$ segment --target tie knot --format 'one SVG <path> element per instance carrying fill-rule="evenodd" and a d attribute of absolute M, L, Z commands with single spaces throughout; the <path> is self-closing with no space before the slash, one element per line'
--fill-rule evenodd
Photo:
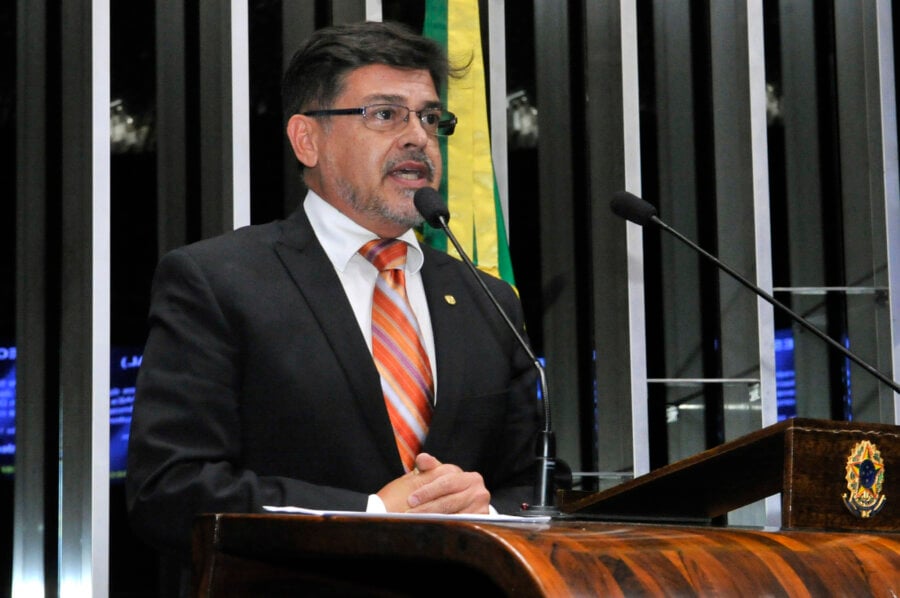
<path fill-rule="evenodd" d="M 375 239 L 365 244 L 358 252 L 369 261 L 380 271 L 395 269 L 402 269 L 406 263 L 407 251 L 407 246 L 405 242 L 395 239 Z"/>

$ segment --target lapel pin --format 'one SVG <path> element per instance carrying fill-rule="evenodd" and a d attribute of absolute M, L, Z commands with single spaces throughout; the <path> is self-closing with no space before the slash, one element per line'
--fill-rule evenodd
<path fill-rule="evenodd" d="M 455 305 L 456 304 L 456 300 L 454 296 L 449 294 L 448 294 L 444 296 L 444 298 L 447 304 L 451 305 Z"/>

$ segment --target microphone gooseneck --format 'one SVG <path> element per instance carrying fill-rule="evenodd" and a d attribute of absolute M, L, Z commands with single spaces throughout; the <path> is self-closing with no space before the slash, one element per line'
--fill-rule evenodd
<path fill-rule="evenodd" d="M 900 394 L 900 385 L 820 330 L 807 320 L 765 291 L 742 276 L 730 267 L 657 217 L 657 211 L 650 203 L 626 191 L 616 192 L 610 204 L 612 211 L 619 216 L 642 226 L 648 223 L 652 223 L 671 234 L 723 270 L 744 286 L 772 305 L 780 309 L 798 323 L 847 357 L 896 392 Z"/>
<path fill-rule="evenodd" d="M 543 428 L 537 440 L 538 479 L 535 488 L 535 503 L 523 507 L 521 514 L 527 516 L 543 516 L 560 514 L 555 504 L 554 484 L 555 458 L 555 437 L 552 430 L 551 420 L 550 401 L 547 387 L 545 369 L 477 271 L 477 269 L 447 225 L 450 215 L 441 195 L 436 190 L 425 186 L 414 193 L 414 205 L 427 223 L 432 227 L 443 230 L 478 283 L 532 362 L 539 374 L 539 382 L 543 406 Z"/>

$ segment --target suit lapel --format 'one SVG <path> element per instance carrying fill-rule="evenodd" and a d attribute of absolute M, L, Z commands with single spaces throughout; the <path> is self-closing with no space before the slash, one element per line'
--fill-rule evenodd
<path fill-rule="evenodd" d="M 427 452 L 433 452 L 440 459 L 441 449 L 452 435 L 462 393 L 462 379 L 466 374 L 465 349 L 460 344 L 459 330 L 465 328 L 463 312 L 457 305 L 457 301 L 466 299 L 459 293 L 464 286 L 459 284 L 455 277 L 456 269 L 451 267 L 455 258 L 424 246 L 425 258 L 422 275 L 433 331 L 436 355 L 437 384 L 437 404 L 433 416 L 430 430 L 423 449 Z"/>
<path fill-rule="evenodd" d="M 382 452 L 382 456 L 390 468 L 403 471 L 384 401 L 377 371 L 354 314 L 331 263 L 315 236 L 302 207 L 284 221 L 283 235 L 275 250 L 319 324 L 335 357 L 340 364 L 356 399 Z"/>

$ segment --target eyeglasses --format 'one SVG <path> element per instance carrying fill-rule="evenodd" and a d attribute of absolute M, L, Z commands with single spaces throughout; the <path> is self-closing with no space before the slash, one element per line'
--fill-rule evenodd
<path fill-rule="evenodd" d="M 422 110 L 416 111 L 404 106 L 393 104 L 375 104 L 357 108 L 313 110 L 301 113 L 305 116 L 362 115 L 365 126 L 370 129 L 379 131 L 390 132 L 398 129 L 408 122 L 411 113 L 417 114 L 422 126 L 429 135 L 444 136 L 449 136 L 453 134 L 457 123 L 457 118 L 454 114 L 439 107 L 426 108 Z"/>

